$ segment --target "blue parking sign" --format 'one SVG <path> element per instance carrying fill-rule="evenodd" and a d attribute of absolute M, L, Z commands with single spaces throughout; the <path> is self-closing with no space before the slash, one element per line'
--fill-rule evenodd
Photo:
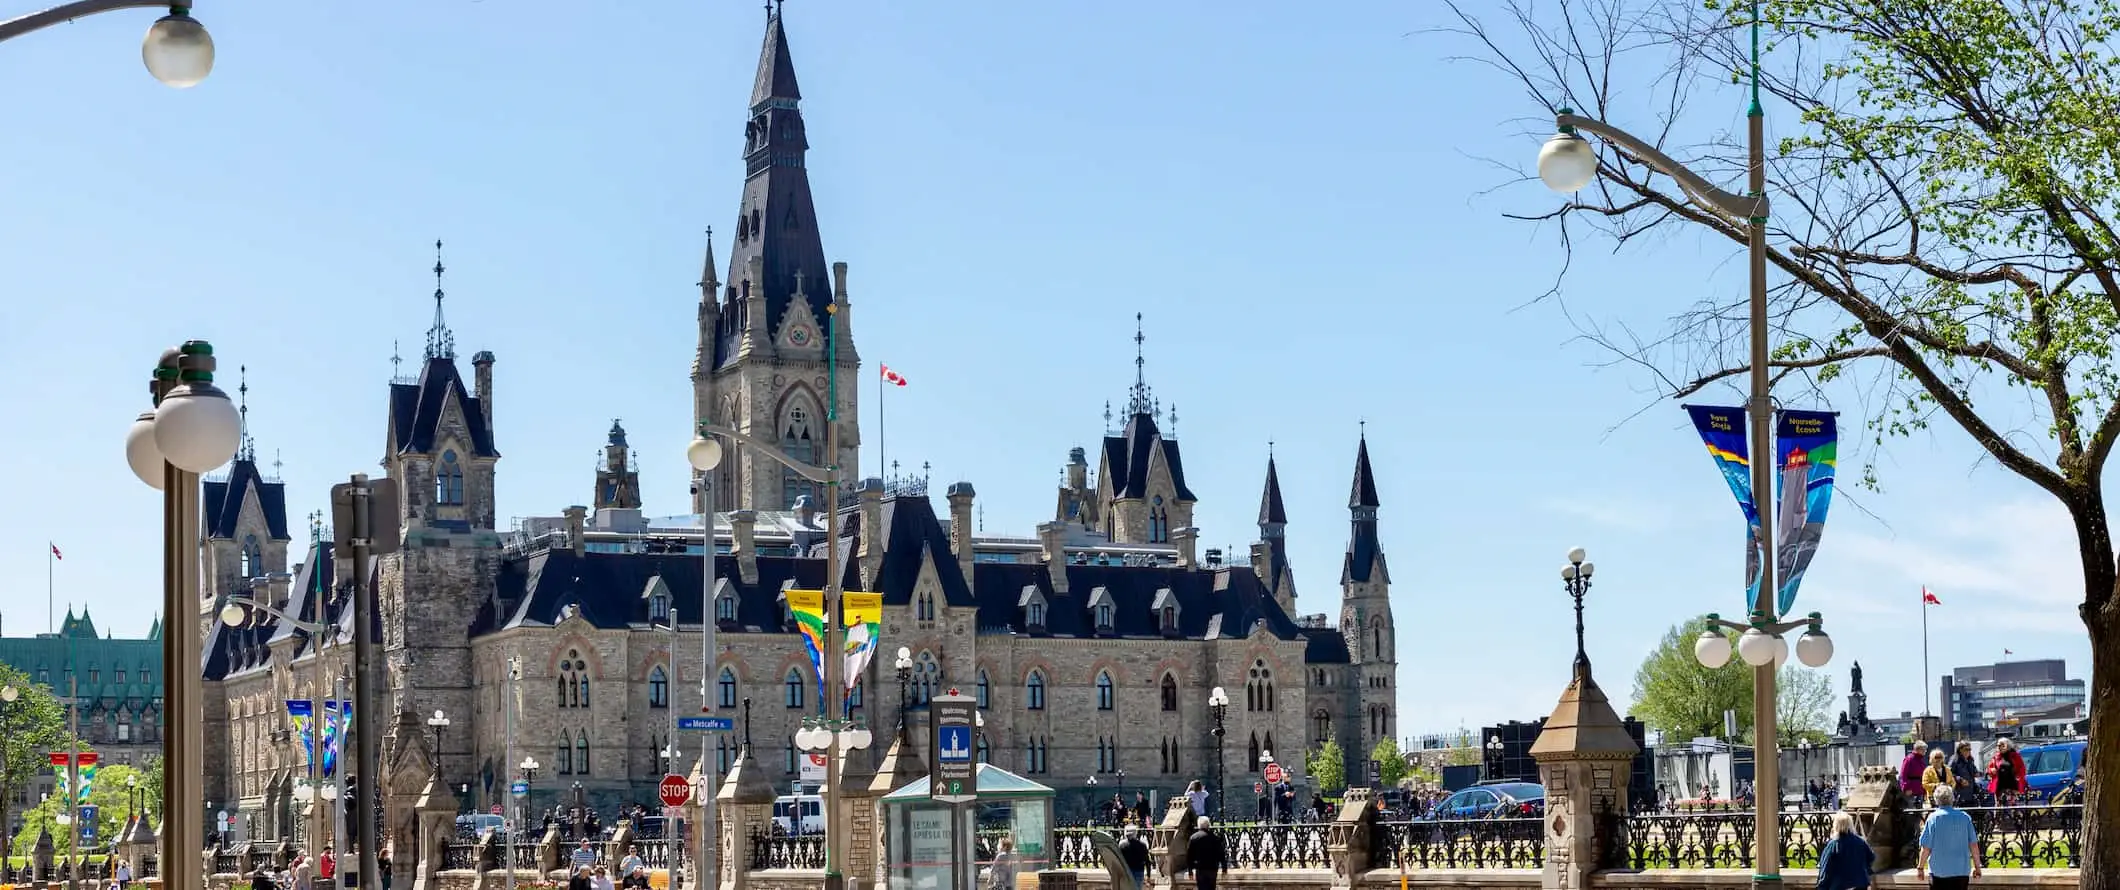
<path fill-rule="evenodd" d="M 939 761 L 951 763 L 968 763 L 973 759 L 972 740 L 972 727 L 944 725 L 938 728 L 939 745 L 937 751 L 937 757 Z"/>

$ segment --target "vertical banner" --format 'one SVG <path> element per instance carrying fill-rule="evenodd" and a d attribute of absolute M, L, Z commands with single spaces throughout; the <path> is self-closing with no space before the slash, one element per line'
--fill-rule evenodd
<path fill-rule="evenodd" d="M 323 740 L 320 776 L 334 776 L 342 742 L 350 729 L 352 719 L 353 703 L 349 700 L 325 702 L 322 724 Z"/>
<path fill-rule="evenodd" d="M 81 752 L 76 755 L 78 765 L 79 785 L 76 795 L 76 803 L 83 805 L 88 804 L 98 766 L 99 756 L 94 752 Z"/>
<path fill-rule="evenodd" d="M 312 702 L 305 700 L 286 700 L 285 704 L 294 732 L 302 753 L 302 762 L 307 765 L 319 759 L 313 738 L 313 715 Z"/>
<path fill-rule="evenodd" d="M 824 625 L 823 591 L 790 589 L 785 592 L 787 606 L 802 636 L 818 682 L 817 687 L 820 706 L 824 702 L 823 687 L 824 670 L 822 665 Z"/>
<path fill-rule="evenodd" d="M 845 686 L 848 691 L 853 690 L 873 658 L 879 642 L 882 611 L 882 594 L 873 592 L 842 592 L 842 608 L 844 625 L 847 629 L 844 654 Z"/>
<path fill-rule="evenodd" d="M 1800 584 L 1818 546 L 1834 488 L 1837 459 L 1837 418 L 1830 412 L 1782 410 L 1777 423 L 1775 455 L 1778 466 L 1779 505 L 1776 521 L 1777 607 L 1780 614 L 1789 614 Z"/>
<path fill-rule="evenodd" d="M 54 794 L 62 799 L 67 797 L 70 781 L 70 756 L 65 752 L 52 752 L 49 756 L 51 764 L 57 777 Z"/>
<path fill-rule="evenodd" d="M 1756 602 L 1761 563 L 1758 542 L 1759 515 L 1751 485 L 1744 409 L 1735 407 L 1695 406 L 1687 405 L 1686 409 L 1710 454 L 1736 498 L 1747 524 L 1746 539 L 1746 595 L 1744 612 L 1749 613 Z"/>

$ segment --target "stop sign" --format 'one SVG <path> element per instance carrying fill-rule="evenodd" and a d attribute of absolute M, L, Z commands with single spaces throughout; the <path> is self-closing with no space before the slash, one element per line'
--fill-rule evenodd
<path fill-rule="evenodd" d="M 675 774 L 666 774 L 660 781 L 658 788 L 659 798 L 664 805 L 672 807 L 682 806 L 689 800 L 691 792 L 689 782 L 682 776 Z"/>
<path fill-rule="evenodd" d="M 1268 763 L 1264 770 L 1264 779 L 1267 784 L 1279 784 L 1284 780 L 1285 776 L 1284 771 L 1280 764 L 1276 763 Z"/>

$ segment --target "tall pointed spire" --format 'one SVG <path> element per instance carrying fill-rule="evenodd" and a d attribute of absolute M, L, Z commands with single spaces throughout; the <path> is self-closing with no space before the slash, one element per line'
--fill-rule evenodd
<path fill-rule="evenodd" d="M 433 323 L 427 335 L 425 357 L 430 360 L 438 358 L 455 359 L 453 334 L 449 330 L 445 322 L 443 309 L 444 291 L 441 281 L 445 270 L 441 257 L 443 242 L 437 239 L 435 246 L 437 257 L 433 270 L 436 282 L 433 298 L 435 303 Z"/>
<path fill-rule="evenodd" d="M 1134 339 L 1136 346 L 1136 382 L 1130 390 L 1128 412 L 1128 416 L 1153 415 L 1156 411 L 1156 405 L 1149 386 L 1145 382 L 1145 356 L 1144 351 L 1145 335 L 1143 331 L 1143 314 L 1136 312 L 1136 333 Z"/>
<path fill-rule="evenodd" d="M 771 8 L 743 139 L 746 177 L 731 254 L 722 283 L 764 298 L 764 318 L 749 318 L 746 309 L 725 313 L 720 324 L 738 329 L 750 324 L 758 331 L 780 332 L 799 290 L 810 309 L 806 325 L 821 326 L 832 298 L 830 266 L 826 262 L 807 173 L 807 134 L 782 14 Z M 724 363 L 731 358 L 725 351 L 716 358 Z M 754 275 L 753 262 L 763 265 Z"/>
<path fill-rule="evenodd" d="M 1351 489 L 1349 508 L 1357 510 L 1367 508 L 1374 519 L 1374 510 L 1380 505 L 1366 442 L 1366 422 L 1365 429 L 1359 443 L 1354 477 Z"/>
<path fill-rule="evenodd" d="M 715 267 L 716 263 L 713 242 L 713 230 L 711 226 L 705 230 L 706 239 L 702 276 L 697 286 L 703 289 L 704 299 L 712 300 L 719 289 L 720 284 Z"/>
<path fill-rule="evenodd" d="M 1388 570 L 1383 568 L 1384 560 L 1378 533 L 1378 514 L 1379 500 L 1367 448 L 1366 423 L 1359 444 L 1349 503 L 1352 528 L 1343 570 L 1342 584 L 1376 581 L 1388 582 Z"/>
<path fill-rule="evenodd" d="M 255 445 L 248 426 L 247 387 L 247 365 L 239 365 L 239 444 L 235 460 L 255 462 Z"/>
<path fill-rule="evenodd" d="M 1263 532 L 1269 526 L 1285 526 L 1287 519 L 1277 473 L 1277 468 L 1272 452 L 1272 446 L 1269 442 L 1269 458 L 1258 521 Z"/>
<path fill-rule="evenodd" d="M 777 99 L 794 101 L 801 98 L 786 34 L 782 22 L 783 17 L 776 5 L 768 9 L 767 31 L 755 80 L 751 103 L 755 107 Z"/>

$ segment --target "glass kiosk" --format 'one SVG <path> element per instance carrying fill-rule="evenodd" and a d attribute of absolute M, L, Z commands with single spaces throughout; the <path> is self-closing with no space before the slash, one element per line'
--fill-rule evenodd
<path fill-rule="evenodd" d="M 977 801 L 954 805 L 931 801 L 928 778 L 919 779 L 882 798 L 882 821 L 887 841 L 889 890 L 1036 890 L 1037 872 L 1054 866 L 1053 790 L 990 764 L 977 764 Z"/>

